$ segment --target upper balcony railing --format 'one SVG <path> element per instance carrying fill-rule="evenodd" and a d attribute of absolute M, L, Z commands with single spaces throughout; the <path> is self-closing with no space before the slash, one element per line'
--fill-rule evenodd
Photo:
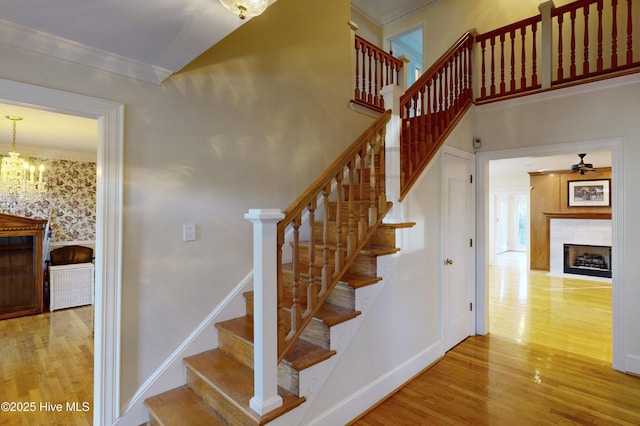
<path fill-rule="evenodd" d="M 556 8 L 551 1 L 540 5 L 540 15 L 476 36 L 479 73 L 476 102 L 483 102 L 516 95 L 525 92 L 564 86 L 582 80 L 590 80 L 628 71 L 636 71 L 640 65 L 640 0 L 581 0 Z"/>
<path fill-rule="evenodd" d="M 355 36 L 355 88 L 353 102 L 380 112 L 385 110 L 384 100 L 379 91 L 385 86 L 390 85 L 400 85 L 401 81 L 401 73 L 403 66 L 403 62 L 369 42 L 356 35 Z"/>

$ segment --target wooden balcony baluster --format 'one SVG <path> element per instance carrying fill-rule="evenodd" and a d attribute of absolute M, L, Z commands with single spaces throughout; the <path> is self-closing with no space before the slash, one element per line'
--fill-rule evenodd
<path fill-rule="evenodd" d="M 481 94 L 480 98 L 484 98 L 487 96 L 486 91 L 486 72 L 485 57 L 486 45 L 486 41 L 487 40 L 483 39 L 480 44 L 481 44 L 481 91 L 480 89 Z"/>
<path fill-rule="evenodd" d="M 506 91 L 505 76 L 505 54 L 504 49 L 505 37 L 504 33 L 500 35 L 500 89 L 500 93 L 504 93 Z"/>
<path fill-rule="evenodd" d="M 515 75 L 515 29 L 510 30 L 510 41 L 511 45 L 510 58 L 510 81 L 509 83 L 510 91 L 515 91 L 516 88 Z"/>
<path fill-rule="evenodd" d="M 527 86 L 526 58 L 526 27 L 522 27 L 520 32 L 521 36 L 521 41 L 522 45 L 521 52 L 521 90 L 525 90 Z"/>
<path fill-rule="evenodd" d="M 563 36 L 562 27 L 564 16 L 562 14 L 558 16 L 558 60 L 557 79 L 561 81 L 564 77 L 563 64 Z"/>
<path fill-rule="evenodd" d="M 633 42 L 633 33 L 632 4 L 632 0 L 627 0 L 627 47 L 626 54 L 627 62 L 626 60 L 627 65 L 633 64 L 633 48 L 632 50 Z"/>
<path fill-rule="evenodd" d="M 496 94 L 495 77 L 495 60 L 494 55 L 495 41 L 495 37 L 491 37 L 490 43 L 491 45 L 491 64 L 490 91 L 490 95 L 493 96 Z"/>
<path fill-rule="evenodd" d="M 589 62 L 589 6 L 588 4 L 583 7 L 584 23 L 584 50 L 583 54 L 584 58 L 583 63 L 583 74 L 589 74 L 590 65 Z"/>
<path fill-rule="evenodd" d="M 603 0 L 598 0 L 597 3 L 598 20 L 597 31 L 597 53 L 596 68 L 597 72 L 602 72 L 603 68 L 603 25 L 602 21 L 603 5 Z"/>
<path fill-rule="evenodd" d="M 618 65 L 617 42 L 617 35 L 618 31 L 617 24 L 617 12 L 618 0 L 612 0 L 612 7 L 613 11 L 612 16 L 612 30 L 611 34 L 612 40 L 611 67 L 615 69 Z"/>
<path fill-rule="evenodd" d="M 570 47 L 571 51 L 570 62 L 570 77 L 575 79 L 576 73 L 576 65 L 575 61 L 576 53 L 576 42 L 575 27 L 576 11 L 572 10 L 570 14 L 571 26 L 571 32 Z"/>

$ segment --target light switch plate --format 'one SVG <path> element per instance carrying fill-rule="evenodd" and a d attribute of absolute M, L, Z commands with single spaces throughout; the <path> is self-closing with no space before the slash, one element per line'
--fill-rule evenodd
<path fill-rule="evenodd" d="M 187 242 L 188 241 L 195 241 L 196 239 L 196 224 L 190 223 L 186 223 L 184 224 L 183 225 L 183 241 Z"/>

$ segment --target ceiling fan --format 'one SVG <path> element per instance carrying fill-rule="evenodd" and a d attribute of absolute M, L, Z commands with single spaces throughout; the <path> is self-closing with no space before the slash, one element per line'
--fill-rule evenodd
<path fill-rule="evenodd" d="M 576 170 L 580 175 L 584 175 L 586 171 L 587 172 L 595 171 L 596 170 L 593 166 L 593 164 L 588 163 L 584 163 L 584 158 L 586 155 L 586 153 L 582 153 L 578 155 L 580 159 L 580 162 L 571 166 L 571 170 L 575 172 Z"/>

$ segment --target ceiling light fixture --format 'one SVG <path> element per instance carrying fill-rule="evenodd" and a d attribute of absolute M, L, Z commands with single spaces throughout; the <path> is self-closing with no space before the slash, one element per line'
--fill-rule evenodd
<path fill-rule="evenodd" d="M 36 166 L 23 159 L 19 158 L 20 154 L 16 150 L 16 122 L 22 120 L 22 117 L 7 115 L 6 118 L 12 121 L 13 130 L 12 151 L 2 158 L 0 173 L 0 200 L 5 207 L 10 207 L 15 205 L 20 201 L 24 201 L 28 202 L 40 198 L 46 191 L 46 184 L 44 181 L 44 165 Z"/>
<path fill-rule="evenodd" d="M 259 15 L 265 11 L 268 5 L 268 0 L 220 0 L 221 4 L 227 9 L 233 13 L 239 15 L 240 19 L 244 19 L 247 17 L 251 17 Z"/>

